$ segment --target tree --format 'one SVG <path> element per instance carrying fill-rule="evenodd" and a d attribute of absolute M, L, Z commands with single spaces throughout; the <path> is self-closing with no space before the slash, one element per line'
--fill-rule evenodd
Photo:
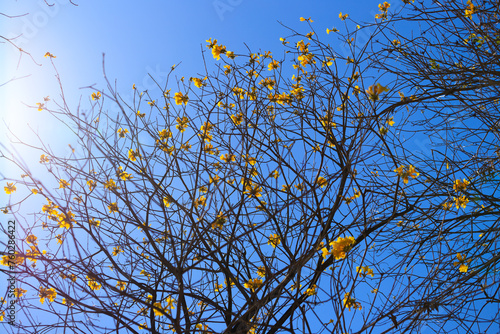
<path fill-rule="evenodd" d="M 24 233 L 16 256 L 3 256 L 3 265 L 16 263 L 18 306 L 26 320 L 14 326 L 29 332 L 48 332 L 62 328 L 69 332 L 116 333 L 162 332 L 238 333 L 315 332 L 350 333 L 423 331 L 426 327 L 436 332 L 487 332 L 499 324 L 498 268 L 500 257 L 496 240 L 498 230 L 498 92 L 497 69 L 498 27 L 495 2 L 415 4 L 406 0 L 401 8 L 391 11 L 388 3 L 380 4 L 375 24 L 358 25 L 345 14 L 338 15 L 346 24 L 344 33 L 329 28 L 343 43 L 345 54 L 321 41 L 311 19 L 300 18 L 313 31 L 303 34 L 290 29 L 290 36 L 282 40 L 289 60 L 276 60 L 269 52 L 242 54 L 230 51 L 217 40 L 207 40 L 209 52 L 221 66 L 195 77 L 173 79 L 174 66 L 166 82 L 158 82 L 162 97 L 133 89 L 133 101 L 123 100 L 112 84 L 91 94 L 90 111 L 74 110 L 62 102 L 56 111 L 38 106 L 58 119 L 74 133 L 77 144 L 69 156 L 60 155 L 43 142 L 36 148 L 47 173 L 43 178 L 4 149 L 3 156 L 22 170 L 23 178 L 7 182 L 4 189 L 12 198 L 6 209 L 13 211 Z M 23 214 L 22 187 L 30 192 L 28 197 L 46 198 L 40 212 L 31 217 Z M 430 139 L 425 151 L 413 147 L 414 140 Z M 401 25 L 415 26 L 417 30 L 401 29 Z"/>

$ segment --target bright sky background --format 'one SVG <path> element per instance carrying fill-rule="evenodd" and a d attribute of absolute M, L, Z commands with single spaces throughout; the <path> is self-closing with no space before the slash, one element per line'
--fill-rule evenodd
<path fill-rule="evenodd" d="M 133 83 L 144 89 L 155 88 L 147 73 L 161 80 L 173 64 L 183 62 L 176 75 L 189 77 L 203 71 L 201 50 L 206 48 L 206 39 L 213 37 L 237 53 L 246 53 L 246 44 L 252 51 L 269 50 L 278 58 L 284 53 L 278 38 L 290 34 L 279 22 L 306 33 L 307 27 L 298 17 L 313 17 L 315 30 L 327 37 L 325 28 L 335 26 L 342 29 L 343 24 L 338 17 L 339 12 L 347 13 L 358 21 L 372 21 L 377 10 L 378 0 L 366 0 L 353 2 L 329 1 L 274 1 L 218 0 L 171 1 L 161 0 L 109 2 L 96 0 L 76 1 L 77 7 L 69 4 L 68 0 L 50 0 L 55 6 L 47 7 L 42 0 L 30 0 L 24 1 L 4 0 L 0 6 L 0 12 L 10 15 L 29 14 L 20 18 L 10 19 L 0 18 L 0 32 L 8 37 L 19 36 L 17 44 L 32 55 L 37 65 L 24 54 L 17 69 L 20 52 L 6 44 L 0 46 L 0 85 L 13 77 L 31 76 L 0 88 L 1 134 L 4 141 L 5 127 L 4 122 L 10 125 L 15 132 L 26 135 L 28 122 L 35 129 L 52 134 L 57 133 L 57 125 L 42 113 L 24 106 L 20 102 L 33 106 L 47 96 L 57 101 L 59 92 L 50 61 L 42 56 L 49 51 L 57 57 L 54 61 L 60 74 L 71 107 L 75 109 L 79 98 L 83 96 L 82 105 L 86 103 L 91 91 L 79 89 L 94 84 L 100 89 L 104 88 L 102 72 L 102 54 L 106 53 L 106 71 L 111 80 L 117 79 L 121 93 L 128 91 Z M 330 35 L 333 45 L 338 42 L 334 36 Z M 209 56 L 208 63 L 213 64 L 214 60 Z"/>

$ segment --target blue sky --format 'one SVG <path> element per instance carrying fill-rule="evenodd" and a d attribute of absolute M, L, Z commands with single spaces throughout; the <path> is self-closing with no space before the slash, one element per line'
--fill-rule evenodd
<path fill-rule="evenodd" d="M 301 16 L 314 18 L 314 28 L 323 34 L 327 27 L 342 25 L 337 15 L 341 11 L 360 21 L 372 21 L 377 8 L 378 1 L 337 2 L 333 1 L 274 1 L 270 2 L 241 0 L 185 1 L 122 1 L 118 4 L 99 1 L 80 1 L 77 6 L 70 5 L 67 0 L 53 0 L 55 6 L 49 7 L 40 1 L 3 1 L 0 11 L 11 15 L 30 14 L 16 19 L 1 19 L 1 27 L 8 37 L 19 36 L 18 44 L 32 55 L 36 64 L 24 55 L 17 70 L 19 52 L 8 45 L 2 45 L 0 84 L 13 77 L 31 76 L 3 87 L 0 91 L 0 107 L 2 120 L 25 131 L 23 116 L 30 119 L 30 124 L 35 128 L 51 126 L 43 122 L 43 116 L 19 103 L 33 105 L 47 95 L 55 99 L 59 94 L 50 61 L 42 57 L 48 50 L 56 56 L 55 63 L 60 74 L 67 95 L 75 105 L 81 95 L 88 96 L 90 92 L 78 89 L 95 83 L 97 88 L 102 88 L 102 54 L 106 53 L 106 71 L 111 80 L 117 79 L 119 89 L 129 88 L 134 83 L 147 89 L 154 87 L 147 73 L 161 79 L 172 65 L 182 62 L 178 75 L 190 76 L 203 71 L 201 49 L 205 47 L 205 39 L 215 38 L 236 52 L 246 53 L 246 44 L 252 51 L 271 50 L 276 56 L 283 52 L 279 39 L 289 32 L 277 22 L 298 29 L 308 29 L 298 21 Z M 331 37 L 334 44 L 336 37 Z M 210 56 L 209 63 L 214 63 Z"/>

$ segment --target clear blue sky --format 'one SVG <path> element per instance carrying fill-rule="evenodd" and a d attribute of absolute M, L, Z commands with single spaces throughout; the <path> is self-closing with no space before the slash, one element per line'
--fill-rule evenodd
<path fill-rule="evenodd" d="M 315 30 L 325 34 L 325 28 L 335 26 L 340 28 L 344 25 L 338 18 L 338 12 L 345 12 L 358 21 L 373 21 L 379 0 L 367 0 L 352 2 L 330 1 L 273 1 L 219 0 L 171 1 L 162 0 L 109 2 L 93 0 L 76 2 L 79 6 L 73 6 L 66 0 L 49 0 L 55 6 L 47 7 L 42 1 L 24 1 L 4 0 L 0 6 L 0 11 L 9 15 L 29 14 L 20 18 L 10 19 L 0 18 L 0 31 L 9 37 L 21 35 L 17 41 L 24 50 L 30 52 L 38 66 L 25 55 L 21 59 L 18 70 L 19 52 L 8 45 L 0 45 L 0 84 L 14 77 L 31 76 L 2 87 L 0 91 L 1 132 L 3 137 L 5 130 L 4 121 L 21 133 L 28 131 L 25 124 L 28 120 L 33 128 L 53 134 L 55 130 L 41 112 L 27 108 L 19 102 L 34 105 L 46 96 L 57 100 L 59 92 L 50 61 L 42 56 L 48 51 L 56 56 L 55 63 L 61 76 L 67 96 L 75 107 L 80 95 L 88 99 L 89 92 L 78 88 L 96 84 L 96 88 L 103 88 L 102 71 L 102 54 L 106 53 L 106 69 L 110 79 L 117 79 L 122 92 L 134 83 L 139 87 L 152 89 L 154 84 L 148 79 L 148 72 L 160 80 L 170 66 L 183 61 L 177 75 L 189 77 L 203 70 L 201 49 L 205 47 L 205 39 L 216 38 L 230 50 L 246 53 L 245 43 L 252 51 L 271 50 L 276 57 L 283 53 L 279 38 L 289 33 L 279 22 L 296 29 L 307 29 L 304 23 L 299 22 L 299 17 L 313 17 Z M 331 36 L 333 46 L 337 41 Z"/>

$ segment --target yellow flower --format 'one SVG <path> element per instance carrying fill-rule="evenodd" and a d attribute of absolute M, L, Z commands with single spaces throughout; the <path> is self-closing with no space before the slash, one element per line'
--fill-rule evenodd
<path fill-rule="evenodd" d="M 69 182 L 65 181 L 67 180 L 61 179 L 60 178 L 59 185 L 59 189 L 68 187 L 70 186 Z"/>
<path fill-rule="evenodd" d="M 334 26 L 332 29 L 327 28 L 326 31 L 328 35 L 330 32 L 338 32 L 338 28 L 337 30 Z"/>
<path fill-rule="evenodd" d="M 187 104 L 189 100 L 188 95 L 183 95 L 183 93 L 182 92 L 178 92 L 174 94 L 174 99 L 177 105 L 181 105 L 182 104 L 187 105 Z"/>
<path fill-rule="evenodd" d="M 57 293 L 54 288 L 46 288 L 40 287 L 39 289 L 39 293 L 40 301 L 43 305 L 46 297 L 49 301 L 49 302 L 53 302 L 55 299 L 57 295 Z"/>
<path fill-rule="evenodd" d="M 316 184 L 322 188 L 326 186 L 327 184 L 328 186 L 328 181 L 323 177 L 319 176 L 316 182 Z"/>
<path fill-rule="evenodd" d="M 466 206 L 469 201 L 469 199 L 464 196 L 462 196 L 457 198 L 453 197 L 453 198 L 455 202 L 456 208 L 459 209 L 460 207 L 465 208 L 466 208 Z"/>
<path fill-rule="evenodd" d="M 274 79 L 268 78 L 264 78 L 259 82 L 259 86 L 260 85 L 266 86 L 269 90 L 273 90 L 273 88 L 276 83 Z"/>
<path fill-rule="evenodd" d="M 116 202 L 113 202 L 108 205 L 109 212 L 112 213 L 118 212 L 119 210 L 118 206 Z"/>
<path fill-rule="evenodd" d="M 165 207 L 170 207 L 171 203 L 175 202 L 174 201 L 174 200 L 170 195 L 166 195 L 168 196 L 163 197 L 163 203 Z"/>
<path fill-rule="evenodd" d="M 11 183 L 7 182 L 7 186 L 4 187 L 4 192 L 5 190 L 6 194 L 10 194 L 14 193 L 17 189 L 15 185 L 13 184 L 15 183 Z"/>
<path fill-rule="evenodd" d="M 318 285 L 314 284 L 312 286 L 305 291 L 305 293 L 307 296 L 311 296 L 316 294 L 317 293 L 316 288 L 317 290 L 317 286 Z"/>
<path fill-rule="evenodd" d="M 231 59 L 234 59 L 236 56 L 233 51 L 226 51 L 226 56 Z"/>
<path fill-rule="evenodd" d="M 23 295 L 28 291 L 21 288 L 15 288 L 14 291 L 14 296 L 17 298 L 19 298 L 23 296 Z"/>
<path fill-rule="evenodd" d="M 274 171 L 270 173 L 270 176 L 276 179 L 279 177 L 279 172 L 276 170 L 274 170 Z"/>
<path fill-rule="evenodd" d="M 366 92 L 369 96 L 368 97 L 369 100 L 374 101 L 374 102 L 379 100 L 379 96 L 381 93 L 389 91 L 388 88 L 383 86 L 379 83 L 378 83 L 375 85 L 370 86 Z"/>
<path fill-rule="evenodd" d="M 211 224 L 211 228 L 213 229 L 217 229 L 222 230 L 225 223 L 226 223 L 227 219 L 227 217 L 223 214 L 222 210 L 217 216 L 213 223 Z"/>
<path fill-rule="evenodd" d="M 129 130 L 128 129 L 124 129 L 120 128 L 117 132 L 120 138 L 125 138 L 127 132 L 128 134 Z"/>
<path fill-rule="evenodd" d="M 310 32 L 305 35 L 310 41 L 312 38 L 312 36 L 316 33 L 312 32 Z"/>
<path fill-rule="evenodd" d="M 214 59 L 219 60 L 220 60 L 220 55 L 226 53 L 226 47 L 222 45 L 218 45 L 216 44 L 211 48 Z"/>
<path fill-rule="evenodd" d="M 211 37 L 210 39 L 206 40 L 207 43 L 210 43 L 206 46 L 211 49 L 212 48 L 217 44 L 217 40 L 215 38 L 213 42 Z"/>
<path fill-rule="evenodd" d="M 308 18 L 300 17 L 300 21 L 314 22 L 311 18 L 311 17 Z"/>
<path fill-rule="evenodd" d="M 259 266 L 257 270 L 257 275 L 261 277 L 265 277 L 266 273 L 265 267 L 263 266 Z"/>
<path fill-rule="evenodd" d="M 35 235 L 31 234 L 26 237 L 26 242 L 29 243 L 34 244 L 32 245 L 37 245 L 37 237 Z"/>
<path fill-rule="evenodd" d="M 407 171 L 404 165 L 402 165 L 396 169 L 394 169 L 394 172 L 396 172 L 398 176 L 403 178 L 404 183 L 406 184 L 409 182 L 409 178 L 416 178 L 420 175 L 419 174 L 415 169 L 414 166 L 410 165 L 409 165 Z"/>
<path fill-rule="evenodd" d="M 68 302 L 65 297 L 64 299 L 63 297 L 62 302 L 62 304 L 67 305 L 70 307 L 74 305 L 72 302 Z"/>
<path fill-rule="evenodd" d="M 200 206 L 206 206 L 206 197 L 204 196 L 200 196 L 199 198 L 195 199 L 194 203 L 192 204 L 196 207 L 194 208 L 198 208 Z"/>
<path fill-rule="evenodd" d="M 462 253 L 457 253 L 456 256 L 458 260 L 452 264 L 456 267 L 458 264 L 459 266 L 459 271 L 462 272 L 466 273 L 468 271 L 468 267 L 467 263 L 471 263 L 471 259 L 466 260 L 466 257 L 461 254 Z"/>
<path fill-rule="evenodd" d="M 135 151 L 132 149 L 131 148 L 128 152 L 128 156 L 129 160 L 133 161 L 134 163 L 137 159 L 142 157 L 137 148 Z"/>
<path fill-rule="evenodd" d="M 245 193 L 249 195 L 247 196 L 250 198 L 253 196 L 257 197 L 261 197 L 262 196 L 261 191 L 262 193 L 262 189 L 261 187 L 257 185 L 254 187 L 253 188 L 252 184 L 247 184 L 245 187 Z"/>
<path fill-rule="evenodd" d="M 381 11 L 381 14 L 376 14 L 375 17 L 377 19 L 387 19 L 387 12 L 390 5 L 388 2 L 384 2 L 383 4 L 379 4 L 378 7 L 379 7 L 379 11 Z"/>
<path fill-rule="evenodd" d="M 57 215 L 59 220 L 58 225 L 59 227 L 68 229 L 72 227 L 73 223 L 75 223 L 76 222 L 74 218 L 75 215 L 74 215 L 69 209 L 65 215 L 65 213 L 61 213 Z"/>
<path fill-rule="evenodd" d="M 86 276 L 87 280 L 87 284 L 90 288 L 92 290 L 97 290 L 101 289 L 102 285 L 100 284 L 94 279 L 88 276 Z"/>
<path fill-rule="evenodd" d="M 110 179 L 104 183 L 104 184 L 105 189 L 112 190 L 110 191 L 114 191 L 118 189 L 119 189 L 116 185 L 115 181 L 112 179 Z"/>
<path fill-rule="evenodd" d="M 127 283 L 122 281 L 117 281 L 116 287 L 120 289 L 121 291 L 125 290 L 125 289 L 127 285 Z"/>
<path fill-rule="evenodd" d="M 16 266 L 22 264 L 24 260 L 24 258 L 17 254 L 17 252 L 13 255 L 7 255 L 3 255 L 0 264 L 4 266 L 10 266 L 14 265 Z M 12 260 L 11 256 L 14 258 Z"/>
<path fill-rule="evenodd" d="M 115 256 L 119 255 L 120 253 L 124 252 L 123 249 L 122 250 L 120 246 L 115 246 L 117 247 L 113 247 L 112 255 Z"/>
<path fill-rule="evenodd" d="M 278 61 L 274 60 L 268 64 L 268 70 L 271 71 L 275 69 L 279 68 L 279 66 L 280 66 Z"/>
<path fill-rule="evenodd" d="M 395 123 L 393 119 L 395 117 L 391 117 L 385 122 L 388 124 L 390 125 L 388 126 L 393 126 Z"/>
<path fill-rule="evenodd" d="M 373 269 L 372 269 L 367 266 L 363 266 L 361 267 L 357 266 L 356 268 L 357 274 L 358 272 L 359 277 L 365 277 L 368 275 L 372 275 L 370 276 L 374 277 Z"/>
<path fill-rule="evenodd" d="M 92 226 L 99 227 L 100 225 L 100 220 L 94 219 L 96 218 L 92 218 L 89 220 L 89 224 Z"/>
<path fill-rule="evenodd" d="M 170 130 L 164 129 L 160 131 L 158 131 L 160 140 L 166 140 L 170 138 L 172 138 L 172 132 Z"/>
<path fill-rule="evenodd" d="M 217 175 L 213 175 L 215 176 L 209 176 L 209 183 L 212 184 L 212 183 L 216 184 L 220 181 L 220 177 Z"/>
<path fill-rule="evenodd" d="M 453 188 L 455 192 L 464 192 L 469 184 L 471 183 L 465 179 L 462 181 L 458 179 L 454 181 L 454 183 Z"/>
<path fill-rule="evenodd" d="M 235 155 L 227 153 L 228 154 L 224 154 L 220 156 L 220 159 L 225 162 L 228 163 L 237 161 L 236 160 L 236 159 Z"/>
<path fill-rule="evenodd" d="M 42 111 L 45 106 L 44 107 L 44 103 L 36 103 L 37 107 L 37 111 Z"/>
<path fill-rule="evenodd" d="M 92 100 L 99 100 L 101 97 L 101 93 L 99 92 L 95 92 L 91 94 L 91 96 Z"/>
<path fill-rule="evenodd" d="M 280 37 L 280 40 L 284 46 L 285 45 L 289 43 L 290 42 L 287 42 L 285 38 Z"/>
<path fill-rule="evenodd" d="M 120 166 L 119 166 L 117 171 L 117 175 L 121 180 L 126 181 L 130 180 L 134 177 L 132 175 L 122 170 L 124 169 Z"/>
<path fill-rule="evenodd" d="M 350 294 L 351 293 L 345 293 L 345 295 L 343 301 L 345 307 L 348 308 L 349 311 L 351 311 L 351 307 L 354 307 L 354 309 L 358 309 L 361 310 L 362 308 L 361 304 L 358 302 L 356 302 L 355 298 L 351 297 Z"/>
<path fill-rule="evenodd" d="M 55 56 L 49 52 L 45 52 L 47 53 L 43 56 L 46 58 L 48 57 L 51 58 L 56 58 L 56 56 Z"/>
<path fill-rule="evenodd" d="M 249 289 L 253 292 L 255 292 L 255 290 L 262 286 L 263 282 L 262 279 L 249 279 L 249 281 L 248 282 L 244 284 L 244 287 Z"/>
<path fill-rule="evenodd" d="M 49 158 L 43 154 L 40 156 L 40 163 L 45 163 L 49 162 Z"/>
<path fill-rule="evenodd" d="M 176 127 L 181 133 L 185 131 L 189 124 L 189 119 L 185 116 L 181 117 L 183 118 L 177 117 L 176 122 L 178 123 L 176 126 Z"/>
<path fill-rule="evenodd" d="M 86 183 L 89 188 L 89 191 L 92 191 L 96 186 L 96 182 L 92 180 L 88 180 Z"/>
<path fill-rule="evenodd" d="M 466 17 L 472 20 L 472 14 L 474 14 L 477 10 L 479 6 L 478 7 L 474 6 L 474 5 L 471 0 L 468 0 L 467 3 L 468 6 L 466 7 L 465 12 L 465 17 Z"/>
<path fill-rule="evenodd" d="M 334 256 L 336 260 L 343 259 L 346 257 L 348 251 L 352 248 L 355 243 L 355 241 L 354 237 L 350 236 L 351 237 L 340 237 L 335 241 L 330 242 L 329 244 L 332 248 L 329 252 L 326 247 L 321 249 L 323 254 L 322 253 L 323 258 L 326 258 L 330 254 Z"/>
<path fill-rule="evenodd" d="M 278 234 L 271 234 L 269 237 L 268 241 L 268 245 L 270 245 L 274 248 L 276 248 L 281 242 L 280 238 Z"/>
<path fill-rule="evenodd" d="M 339 13 L 339 18 L 343 21 L 348 18 L 348 14 L 342 14 L 342 12 Z"/>
<path fill-rule="evenodd" d="M 241 112 L 235 115 L 234 114 L 230 116 L 231 119 L 236 126 L 240 125 L 243 121 L 243 115 Z"/>
<path fill-rule="evenodd" d="M 207 85 L 205 84 L 207 83 L 203 83 L 203 79 L 198 78 L 194 77 L 192 77 L 191 76 L 190 81 L 192 81 L 196 87 L 200 88 Z"/>

